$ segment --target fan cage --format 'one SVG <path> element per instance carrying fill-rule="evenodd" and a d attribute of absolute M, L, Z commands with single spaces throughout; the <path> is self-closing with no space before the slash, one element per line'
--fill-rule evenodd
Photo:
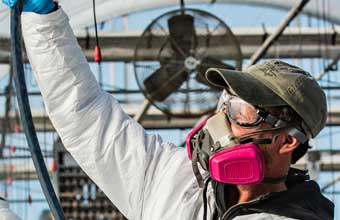
<path fill-rule="evenodd" d="M 184 14 L 191 15 L 194 19 L 194 24 L 196 35 L 196 47 L 187 54 L 185 58 L 190 56 L 200 61 L 207 56 L 218 60 L 223 59 L 224 63 L 236 69 L 240 69 L 242 64 L 242 53 L 238 42 L 228 26 L 220 19 L 214 15 L 204 11 L 195 9 L 178 9 L 166 13 L 153 20 L 147 27 L 141 36 L 136 47 L 133 65 L 138 86 L 142 90 L 145 97 L 157 108 L 167 115 L 175 117 L 198 117 L 212 112 L 216 109 L 216 105 L 221 91 L 211 87 L 212 86 L 197 81 L 197 70 L 191 70 L 187 77 L 186 81 L 182 83 L 179 89 L 175 91 L 164 100 L 160 101 L 155 100 L 153 94 L 158 94 L 157 91 L 152 91 L 153 95 L 147 91 L 143 82 L 162 66 L 165 65 L 183 64 L 183 60 L 179 60 L 174 54 L 171 42 L 174 42 L 169 35 L 168 20 L 175 16 Z M 156 90 L 161 91 L 165 87 L 161 85 Z"/>

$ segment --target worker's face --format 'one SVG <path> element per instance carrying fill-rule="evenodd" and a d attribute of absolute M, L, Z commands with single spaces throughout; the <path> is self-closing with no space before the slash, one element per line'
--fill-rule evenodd
<path fill-rule="evenodd" d="M 228 116 L 233 134 L 238 137 L 249 134 L 266 129 L 272 128 L 272 126 L 263 122 L 263 118 L 258 114 L 258 109 L 250 104 L 239 98 L 231 96 L 227 98 L 225 103 L 223 107 L 223 110 L 226 114 Z M 264 156 L 266 164 L 266 175 L 275 176 L 275 172 L 277 164 L 276 162 L 280 161 L 281 155 L 280 148 L 283 144 L 287 136 L 286 132 L 282 131 L 272 131 L 252 136 L 252 138 L 266 138 L 273 139 L 273 143 L 269 144 L 261 144 L 260 148 Z"/>

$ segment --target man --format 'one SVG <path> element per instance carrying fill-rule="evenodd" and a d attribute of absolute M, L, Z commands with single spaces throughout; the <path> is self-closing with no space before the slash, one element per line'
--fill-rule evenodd
<path fill-rule="evenodd" d="M 101 90 L 94 77 L 68 23 L 68 19 L 61 8 L 57 8 L 52 1 L 26 0 L 22 19 L 23 33 L 28 56 L 34 71 L 52 122 L 66 147 L 86 173 L 90 176 L 109 198 L 128 219 L 158 220 L 233 219 L 333 219 L 333 204 L 322 196 L 316 183 L 312 181 L 305 181 L 306 177 L 302 171 L 288 171 L 291 161 L 295 161 L 305 153 L 308 138 L 315 137 L 324 126 L 326 117 L 326 107 L 324 94 L 313 78 L 302 70 L 280 61 L 270 61 L 248 70 L 257 74 L 257 79 L 245 73 L 213 69 L 207 73 L 208 80 L 217 86 L 221 86 L 226 89 L 226 98 L 219 113 L 206 123 L 205 127 L 188 138 L 188 152 L 192 162 L 187 158 L 186 150 L 164 142 L 160 136 L 147 134 L 139 124 L 124 113 L 116 100 L 110 95 Z M 257 167 L 255 178 L 231 180 L 228 175 L 232 173 L 236 176 L 246 172 L 240 169 L 218 175 L 213 173 L 220 168 L 213 169 L 216 157 L 231 149 L 246 150 L 247 161 Z M 12 5 L 8 0 L 3 0 L 8 5 Z M 265 82 L 266 77 L 274 79 Z M 206 186 L 202 190 L 202 181 Z M 209 184 L 210 175 L 213 183 Z"/>
<path fill-rule="evenodd" d="M 21 218 L 14 213 L 9 209 L 9 205 L 7 201 L 4 198 L 0 197 L 0 220 L 21 220 Z"/>

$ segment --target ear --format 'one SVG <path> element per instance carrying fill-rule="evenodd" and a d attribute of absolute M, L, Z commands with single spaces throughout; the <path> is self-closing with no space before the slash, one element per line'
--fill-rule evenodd
<path fill-rule="evenodd" d="M 279 151 L 280 154 L 285 154 L 293 152 L 299 145 L 300 143 L 295 137 L 288 135 L 287 136 L 286 134 L 285 139 Z"/>

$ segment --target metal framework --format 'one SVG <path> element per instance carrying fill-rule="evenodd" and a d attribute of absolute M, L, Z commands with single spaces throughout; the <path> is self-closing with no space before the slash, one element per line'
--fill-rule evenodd
<path fill-rule="evenodd" d="M 60 202 L 67 219 L 92 220 L 102 219 L 123 220 L 127 220 L 118 210 L 99 188 L 85 173 L 79 166 L 69 153 L 65 149 L 59 139 L 56 143 L 55 152 L 57 163 L 57 185 Z"/>
<path fill-rule="evenodd" d="M 333 28 L 309 28 L 305 27 L 301 28 L 287 28 L 284 30 L 279 38 L 274 38 L 277 28 L 233 28 L 232 30 L 240 43 L 244 58 L 253 60 L 256 53 L 267 42 L 272 40 L 266 49 L 266 53 L 260 54 L 265 58 L 315 58 L 332 59 L 333 61 L 318 78 L 323 76 L 336 65 L 340 57 L 340 35 L 340 25 Z M 150 102 L 144 101 L 144 107 L 140 112 L 140 106 L 135 103 L 130 103 L 122 104 L 123 109 L 132 117 L 141 122 L 142 126 L 148 129 L 183 129 L 193 127 L 199 118 L 169 118 L 152 106 L 150 107 Z M 103 61 L 130 61 L 134 59 L 134 52 L 137 42 L 140 38 L 141 32 L 124 32 L 120 33 L 99 33 L 101 45 Z M 311 161 L 309 156 L 302 159 L 296 166 L 300 168 L 307 168 L 309 163 L 317 163 L 321 171 L 331 171 L 340 170 L 340 151 L 315 151 L 310 154 L 319 154 L 317 161 Z M 77 32 L 76 34 L 78 41 L 84 52 L 88 60 L 93 60 L 93 49 L 95 45 L 95 39 L 94 35 L 83 32 Z M 42 112 L 33 112 L 34 121 L 37 131 L 55 131 L 48 117 Z M 207 53 L 222 60 L 229 57 L 224 52 L 229 49 L 219 43 L 219 36 L 215 36 L 212 40 L 213 44 Z M 9 63 L 10 57 L 10 40 L 9 36 L 4 35 L 0 37 L 0 63 Z M 340 126 L 340 106 L 332 106 L 328 113 L 328 125 Z M 0 128 L 2 132 L 6 121 L 9 120 L 9 130 L 6 132 L 14 132 L 14 126 L 17 122 L 17 118 L 15 114 L 10 112 L 7 116 L 4 115 L 0 116 Z M 19 170 L 13 173 L 17 179 L 21 177 L 26 178 L 35 178 L 34 170 Z M 139 59 L 146 60 L 150 60 L 159 52 L 153 49 L 147 49 Z M 0 173 L 0 179 L 8 174 L 6 166 Z M 164 36 L 160 35 L 153 39 L 157 42 L 163 42 Z M 326 188 L 340 180 L 337 178 L 323 188 Z M 248 3 L 260 4 L 264 1 L 244 1 Z M 70 187 L 70 181 L 64 187 Z M 222 2 L 238 2 L 226 0 Z M 265 38 L 268 36 L 274 36 L 271 38 Z M 133 91 L 137 94 L 141 91 Z M 291 13 L 298 13 L 296 10 Z"/>
<path fill-rule="evenodd" d="M 199 119 L 198 117 L 186 118 L 170 118 L 157 109 L 155 107 L 151 106 L 146 115 L 144 115 L 142 120 L 140 121 L 141 125 L 147 129 L 190 129 L 196 124 Z M 41 111 L 41 112 L 32 112 L 35 125 L 37 131 L 41 132 L 46 131 L 55 131 L 53 126 L 45 112 Z M 327 126 L 340 126 L 340 106 L 331 106 L 328 113 Z M 132 104 L 120 104 L 125 112 L 132 117 L 140 117 L 141 104 L 136 103 Z M 9 115 L 9 122 L 10 126 L 7 132 L 12 133 L 17 132 L 17 129 L 14 127 L 17 125 L 18 119 L 12 111 Z M 3 114 L 0 118 L 0 130 L 2 133 L 2 125 L 6 120 Z"/>
<path fill-rule="evenodd" d="M 297 163 L 294 167 L 302 169 L 307 169 L 309 163 L 315 163 L 318 167 L 320 172 L 328 171 L 335 171 L 340 170 L 340 150 L 332 150 L 334 151 L 326 150 L 313 150 L 308 152 L 308 154 L 300 160 Z M 12 177 L 17 180 L 24 179 L 36 179 L 37 177 L 33 166 L 21 165 L 23 166 L 17 165 L 15 170 L 11 174 Z M 67 164 L 60 167 L 59 168 L 70 166 L 70 169 L 65 172 L 71 172 L 72 168 L 76 174 L 81 175 L 85 175 L 80 171 L 74 169 L 78 169 L 77 166 L 71 156 L 62 149 L 58 148 L 56 152 L 56 158 L 60 160 L 67 157 Z M 4 166 L 0 166 L 0 179 L 4 179 L 9 175 L 8 171 L 10 167 Z M 56 173 L 49 169 L 50 176 L 54 178 L 59 178 L 61 177 L 56 177 Z M 65 176 L 71 175 L 73 174 L 65 174 Z M 328 188 L 330 186 L 326 185 L 324 187 Z M 65 163 L 60 161 L 57 163 Z"/>
<path fill-rule="evenodd" d="M 305 27 L 301 28 L 293 27 L 286 28 L 281 37 L 275 41 L 271 48 L 270 47 L 263 58 L 273 58 L 277 57 L 284 58 L 317 58 L 334 59 L 338 57 L 340 53 L 340 25 L 333 28 L 335 29 L 322 27 L 318 28 L 311 28 Z M 124 32 L 120 33 L 99 33 L 102 51 L 103 61 L 130 61 L 134 59 L 134 52 L 136 44 L 140 37 L 141 32 Z M 263 43 L 265 36 L 270 35 L 275 32 L 275 28 L 266 28 L 266 31 L 262 28 L 231 28 L 240 43 L 242 52 L 245 59 L 249 59 Z M 93 49 L 95 45 L 95 38 L 93 34 L 87 34 L 84 32 L 76 32 L 77 39 L 85 54 L 88 60 L 93 60 Z M 210 41 L 213 43 L 211 47 L 207 53 L 223 60 L 228 58 L 224 51 L 228 49 L 219 43 L 218 35 Z M 2 35 L 0 38 L 0 63 L 9 63 L 10 55 L 9 49 L 10 41 L 9 36 Z M 144 52 L 144 56 L 140 59 L 148 60 L 152 58 L 158 51 L 151 49 Z M 161 42 L 164 37 L 160 35 L 157 42 Z M 327 46 L 327 53 L 325 49 Z"/>

